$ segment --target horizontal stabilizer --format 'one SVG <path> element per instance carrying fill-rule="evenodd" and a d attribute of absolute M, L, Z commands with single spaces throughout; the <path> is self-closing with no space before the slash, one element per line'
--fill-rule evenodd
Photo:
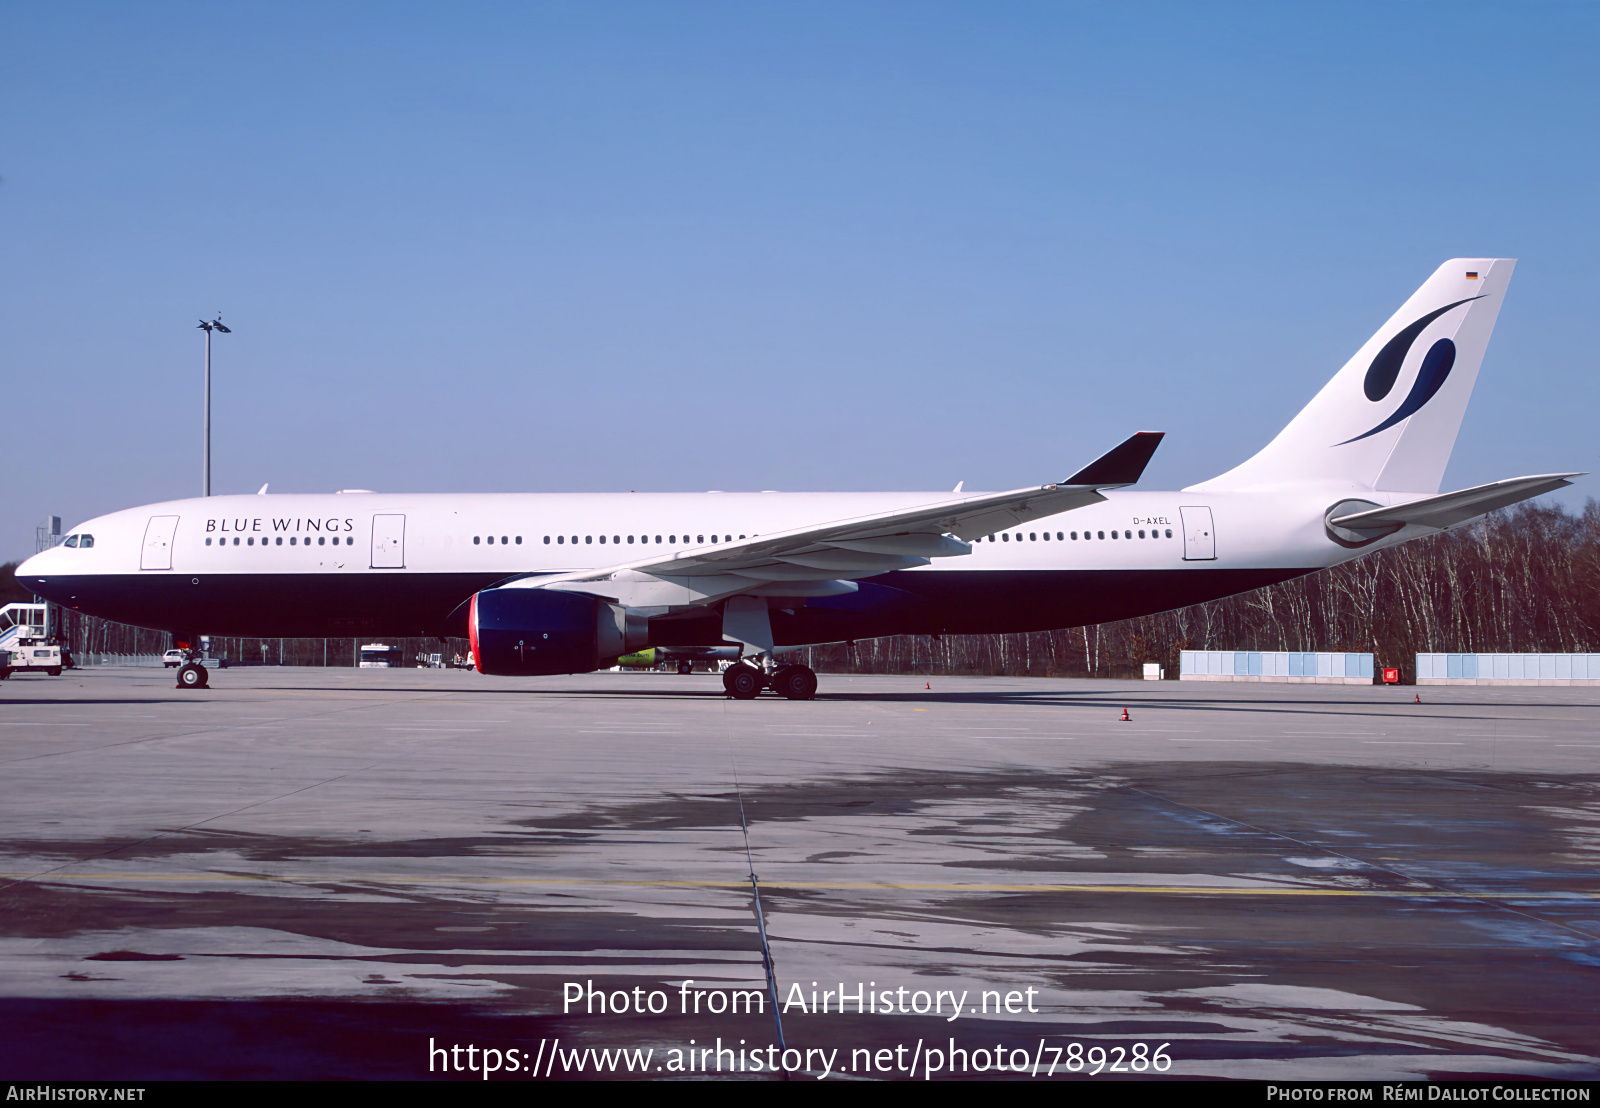
<path fill-rule="evenodd" d="M 1566 473 L 1515 478 L 1430 497 L 1391 507 L 1373 509 L 1330 519 L 1329 525 L 1360 533 L 1392 532 L 1407 524 L 1442 530 L 1498 509 L 1569 485 L 1583 473 Z"/>
<path fill-rule="evenodd" d="M 1164 432 L 1140 432 L 1133 435 L 1065 480 L 1060 484 L 1069 485 L 1107 487 L 1115 485 L 1130 485 L 1137 482 L 1164 436 Z"/>

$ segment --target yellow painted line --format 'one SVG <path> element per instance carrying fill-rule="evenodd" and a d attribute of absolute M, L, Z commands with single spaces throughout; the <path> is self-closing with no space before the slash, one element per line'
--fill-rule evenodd
<path fill-rule="evenodd" d="M 1426 890 L 1356 889 L 1285 886 L 1240 887 L 1230 886 L 1051 884 L 940 884 L 869 882 L 811 882 L 763 881 L 766 890 L 901 891 L 971 893 L 1135 893 L 1151 895 L 1312 896 L 1488 900 L 1600 900 L 1600 892 L 1516 893 L 1491 893 Z M 0 873 L 0 880 L 77 884 L 87 882 L 252 882 L 324 885 L 457 885 L 748 889 L 748 880 L 711 880 L 449 877 L 400 877 L 316 875 L 267 875 L 223 873 L 177 874 L 58 873 L 36 875 Z"/>

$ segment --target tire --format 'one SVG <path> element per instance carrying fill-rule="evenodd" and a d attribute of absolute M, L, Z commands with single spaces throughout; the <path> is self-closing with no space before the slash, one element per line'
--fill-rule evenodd
<path fill-rule="evenodd" d="M 61 667 L 49 667 L 46 672 L 50 677 L 57 677 L 61 676 L 63 671 Z"/>
<path fill-rule="evenodd" d="M 686 662 L 680 662 L 678 665 L 677 672 L 681 675 L 690 675 L 692 672 L 692 663 Z"/>
<path fill-rule="evenodd" d="M 807 667 L 799 665 L 784 666 L 774 677 L 771 684 L 773 690 L 783 697 L 793 700 L 809 700 L 815 696 L 818 683 L 815 673 Z"/>
<path fill-rule="evenodd" d="M 747 700 L 757 697 L 766 683 L 764 674 L 755 667 L 744 663 L 740 663 L 729 667 L 723 674 L 724 688 L 728 695 L 736 699 Z"/>
<path fill-rule="evenodd" d="M 191 663 L 179 667 L 177 674 L 177 684 L 179 688 L 188 689 L 199 689 L 208 687 L 208 675 L 204 667 Z"/>

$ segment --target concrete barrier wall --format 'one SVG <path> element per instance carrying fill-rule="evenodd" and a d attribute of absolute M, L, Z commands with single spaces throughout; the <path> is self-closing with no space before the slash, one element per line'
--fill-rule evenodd
<path fill-rule="evenodd" d="M 1417 684 L 1506 685 L 1600 685 L 1600 654 L 1420 653 L 1416 655 Z"/>
<path fill-rule="evenodd" d="M 1332 652 L 1192 651 L 1181 651 L 1180 656 L 1180 680 L 1371 684 L 1374 672 L 1374 656 L 1370 654 Z"/>

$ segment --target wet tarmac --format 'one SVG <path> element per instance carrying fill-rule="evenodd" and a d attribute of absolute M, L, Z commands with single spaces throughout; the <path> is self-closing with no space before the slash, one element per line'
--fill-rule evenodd
<path fill-rule="evenodd" d="M 8 1079 L 432 1078 L 518 1080 L 602 1076 L 766 1076 L 780 1054 L 748 875 L 758 878 L 793 1078 L 983 1077 L 1013 1079 L 1289 1078 L 1600 1077 L 1600 688 L 1422 688 L 1340 686 L 824 676 L 817 701 L 727 701 L 715 676 L 620 674 L 504 681 L 456 671 L 226 670 L 207 692 L 178 692 L 162 671 L 104 669 L 0 684 L 0 1076 Z"/>

